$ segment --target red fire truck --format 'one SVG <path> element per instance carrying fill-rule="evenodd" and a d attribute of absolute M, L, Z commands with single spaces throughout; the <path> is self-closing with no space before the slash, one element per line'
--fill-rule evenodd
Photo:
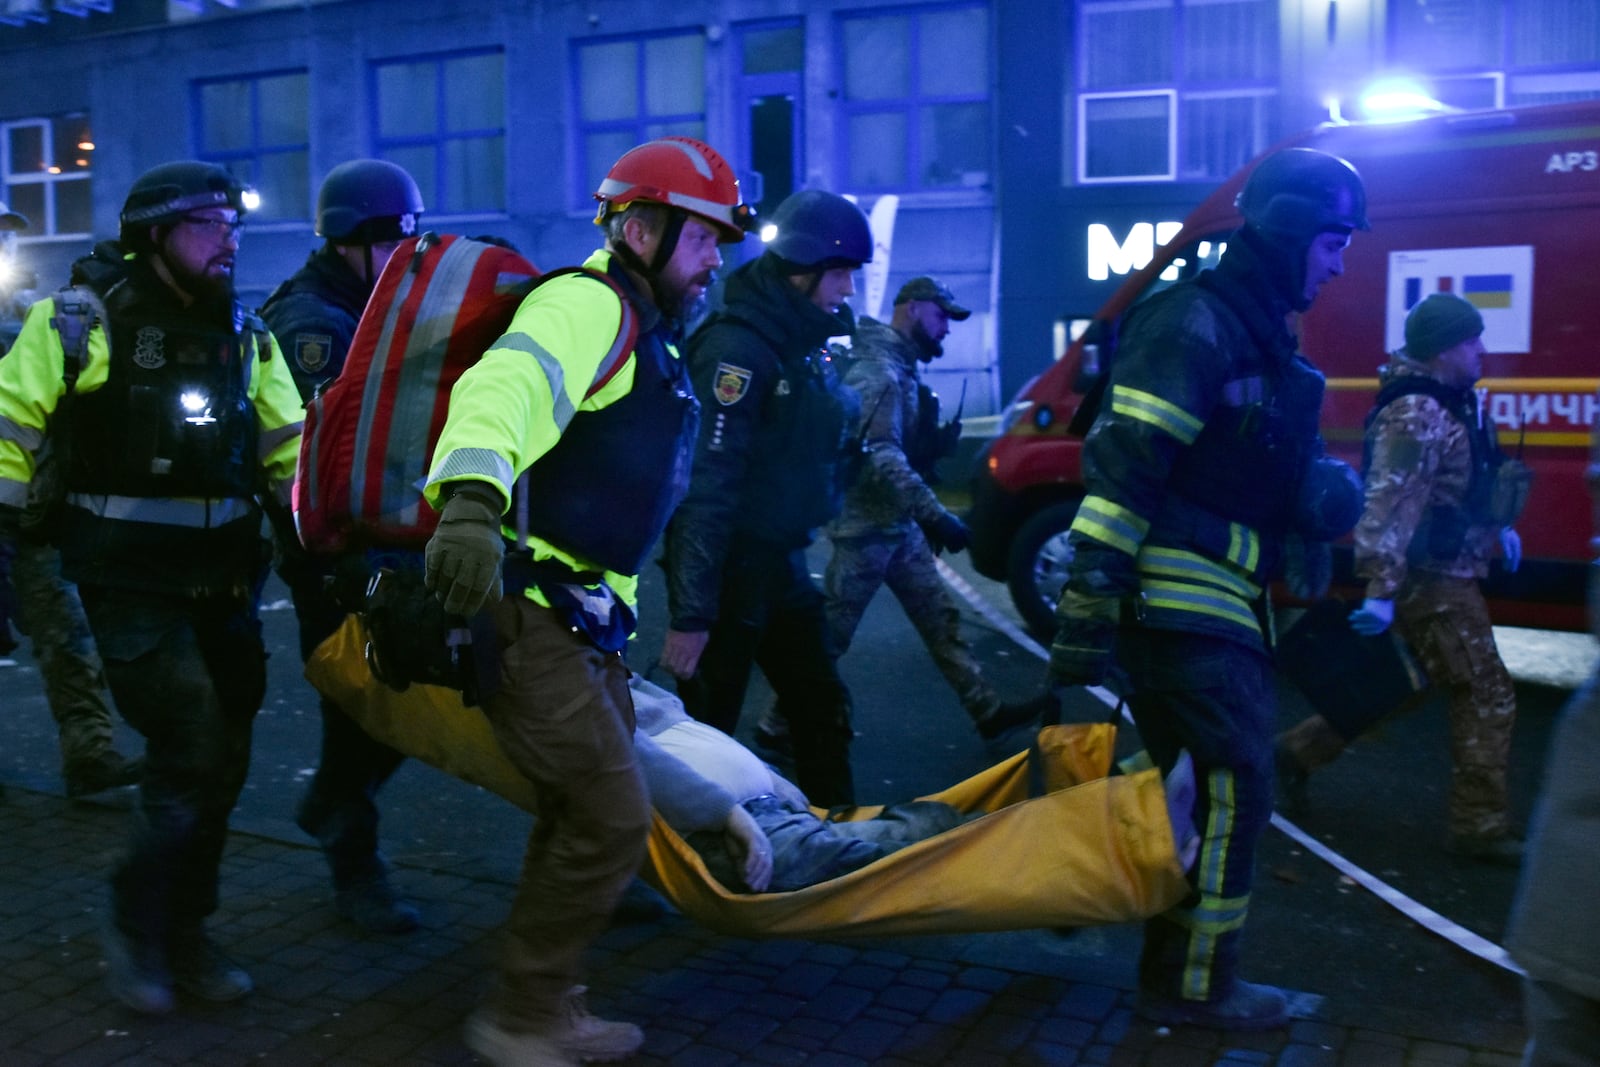
<path fill-rule="evenodd" d="M 1428 293 L 1452 290 L 1475 302 L 1486 319 L 1484 401 L 1505 449 L 1535 469 L 1534 489 L 1520 523 L 1526 559 L 1515 574 L 1494 571 L 1486 588 L 1498 623 L 1557 629 L 1583 629 L 1583 590 L 1591 523 L 1583 475 L 1600 382 L 1600 100 L 1580 103 L 1447 114 L 1403 122 L 1325 125 L 1284 143 L 1319 148 L 1352 161 L 1366 182 L 1372 232 L 1356 234 L 1346 255 L 1346 274 L 1327 285 L 1298 325 L 1302 350 L 1329 378 L 1321 425 L 1330 450 L 1360 467 L 1363 422 L 1377 391 L 1377 369 L 1402 342 L 1405 311 Z M 1036 631 L 1048 633 L 1067 558 L 1066 532 L 1081 498 L 1081 428 L 1072 424 L 1087 385 L 1114 360 L 1115 323 L 1143 296 L 1212 264 L 1240 219 L 1233 202 L 1254 162 L 1224 182 L 1187 217 L 1180 232 L 1114 294 L 1060 359 L 1022 388 L 1002 419 L 1002 430 L 980 456 L 973 487 L 973 563 L 979 572 L 1008 584 L 1019 611 Z M 1349 550 L 1344 547 L 1336 575 L 1349 581 Z"/>

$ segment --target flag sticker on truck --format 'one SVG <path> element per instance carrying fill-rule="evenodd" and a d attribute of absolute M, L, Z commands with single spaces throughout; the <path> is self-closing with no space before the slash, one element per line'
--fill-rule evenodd
<path fill-rule="evenodd" d="M 1513 277 L 1508 274 L 1495 274 L 1491 275 L 1465 275 L 1462 279 L 1462 296 L 1481 310 L 1496 308 L 1508 308 L 1512 307 Z"/>
<path fill-rule="evenodd" d="M 1385 342 L 1390 352 L 1404 345 L 1404 323 L 1408 310 L 1428 295 L 1441 292 L 1458 294 L 1479 308 L 1485 320 L 1484 344 L 1490 353 L 1527 353 L 1531 346 L 1533 247 L 1532 245 L 1395 251 L 1389 255 Z"/>

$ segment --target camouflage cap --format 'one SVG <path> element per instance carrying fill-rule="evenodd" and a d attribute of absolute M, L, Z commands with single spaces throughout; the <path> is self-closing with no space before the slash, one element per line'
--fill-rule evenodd
<path fill-rule="evenodd" d="M 950 289 L 932 277 L 926 276 L 918 276 L 905 283 L 895 297 L 894 304 L 898 306 L 913 300 L 924 300 L 934 302 L 945 311 L 952 320 L 959 321 L 967 319 L 971 314 L 970 309 L 957 304 Z"/>
<path fill-rule="evenodd" d="M 1480 311 L 1467 300 L 1452 293 L 1434 293 L 1415 305 L 1407 316 L 1404 328 L 1406 354 L 1412 359 L 1424 362 L 1461 343 L 1483 333 L 1485 325 Z"/>

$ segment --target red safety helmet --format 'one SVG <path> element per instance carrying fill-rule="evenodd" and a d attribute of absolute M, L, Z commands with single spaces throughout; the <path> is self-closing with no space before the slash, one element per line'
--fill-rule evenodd
<path fill-rule="evenodd" d="M 753 223 L 755 213 L 742 201 L 738 182 L 732 170 L 720 154 L 703 142 L 687 137 L 673 136 L 656 139 L 631 149 L 615 162 L 593 196 L 603 204 L 596 222 L 602 222 L 610 210 L 619 209 L 635 201 L 648 201 L 676 208 L 713 226 L 725 242 L 741 242 Z"/>

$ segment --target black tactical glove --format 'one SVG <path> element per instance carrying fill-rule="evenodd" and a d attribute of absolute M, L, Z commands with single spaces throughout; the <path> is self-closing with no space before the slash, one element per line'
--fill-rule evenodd
<path fill-rule="evenodd" d="M 1056 609 L 1057 632 L 1050 651 L 1049 672 L 1052 681 L 1058 685 L 1101 685 L 1105 680 L 1113 653 L 1121 610 L 1121 597 L 1081 592 L 1068 586 L 1063 592 Z"/>
<path fill-rule="evenodd" d="M 491 490 L 462 488 L 455 491 L 443 508 L 437 529 L 425 548 L 425 578 L 427 588 L 441 597 L 446 613 L 468 617 L 476 614 L 488 600 L 499 600 L 502 592 L 501 567 L 504 556 L 504 544 L 500 530 L 500 511 L 490 502 Z"/>
<path fill-rule="evenodd" d="M 949 551 L 953 553 L 963 551 L 969 546 L 971 539 L 970 530 L 962 520 L 952 512 L 946 510 L 924 527 L 925 534 L 935 552 Z"/>

